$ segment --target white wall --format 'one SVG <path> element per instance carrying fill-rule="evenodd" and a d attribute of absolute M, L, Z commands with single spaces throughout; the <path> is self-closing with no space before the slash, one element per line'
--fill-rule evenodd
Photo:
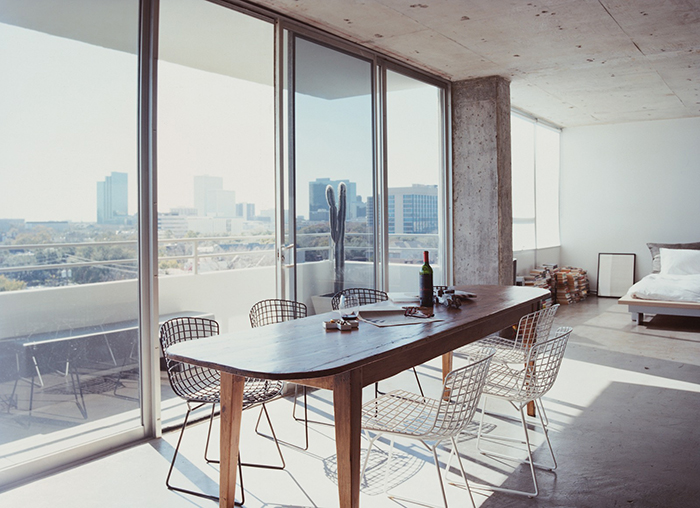
<path fill-rule="evenodd" d="M 646 242 L 700 242 L 700 118 L 692 118 L 569 128 L 563 130 L 561 140 L 560 221 L 561 235 L 561 264 L 576 266 L 588 270 L 592 288 L 597 287 L 597 260 L 599 252 L 633 253 L 637 255 L 635 281 L 651 272 L 651 259 Z"/>

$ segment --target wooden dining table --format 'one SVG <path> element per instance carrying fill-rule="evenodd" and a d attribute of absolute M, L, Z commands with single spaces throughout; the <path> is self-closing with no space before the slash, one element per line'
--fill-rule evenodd
<path fill-rule="evenodd" d="M 245 377 L 290 381 L 312 387 L 332 390 L 333 396 L 338 475 L 339 507 L 344 508 L 359 508 L 360 486 L 360 457 L 362 388 L 442 355 L 444 372 L 451 370 L 451 351 L 516 323 L 522 316 L 538 309 L 543 298 L 549 294 L 546 290 L 531 287 L 478 285 L 456 287 L 477 295 L 462 303 L 459 309 L 436 305 L 433 313 L 442 320 L 401 326 L 381 327 L 362 321 L 357 329 L 350 331 L 326 331 L 322 323 L 332 318 L 332 312 L 248 330 L 238 331 L 198 340 L 176 344 L 167 349 L 167 355 L 175 360 L 221 371 L 220 507 L 234 507 L 240 428 Z"/>

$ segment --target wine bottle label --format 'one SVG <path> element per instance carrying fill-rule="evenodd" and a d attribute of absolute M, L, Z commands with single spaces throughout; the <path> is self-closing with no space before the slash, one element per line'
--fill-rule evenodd
<path fill-rule="evenodd" d="M 433 306 L 433 274 L 420 274 L 419 285 L 419 290 L 420 306 L 425 307 L 429 307 Z"/>

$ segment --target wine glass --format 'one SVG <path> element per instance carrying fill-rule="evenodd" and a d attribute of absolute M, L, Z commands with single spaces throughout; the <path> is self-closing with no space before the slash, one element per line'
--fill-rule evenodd
<path fill-rule="evenodd" d="M 348 320 L 357 319 L 359 312 L 359 308 L 360 304 L 359 300 L 359 296 L 351 294 L 347 295 L 343 294 L 345 295 L 341 295 L 339 303 L 339 308 L 341 319 Z"/>

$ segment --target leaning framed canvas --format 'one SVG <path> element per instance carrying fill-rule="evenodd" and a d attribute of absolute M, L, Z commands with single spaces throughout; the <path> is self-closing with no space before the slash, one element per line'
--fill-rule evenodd
<path fill-rule="evenodd" d="M 621 297 L 625 295 L 629 289 L 634 283 L 636 260 L 636 254 L 632 253 L 599 253 L 598 260 L 598 276 L 597 295 L 600 297 Z"/>

